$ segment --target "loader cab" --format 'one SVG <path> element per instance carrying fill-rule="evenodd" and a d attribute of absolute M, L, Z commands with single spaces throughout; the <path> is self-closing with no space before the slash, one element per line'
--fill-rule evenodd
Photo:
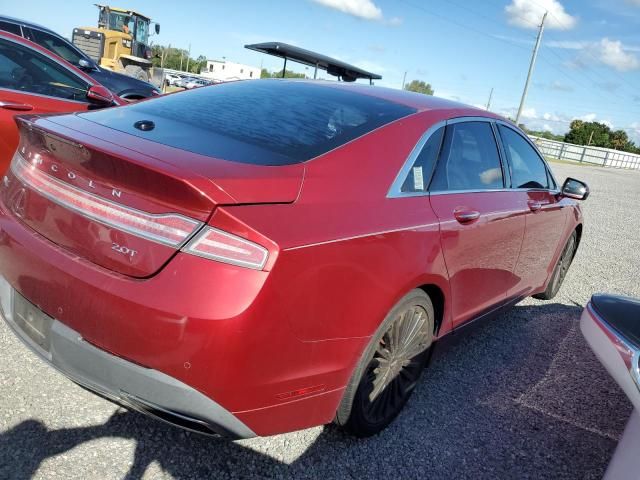
<path fill-rule="evenodd" d="M 147 58 L 151 19 L 133 11 L 128 11 L 111 8 L 106 6 L 100 7 L 99 28 L 103 28 L 110 31 L 120 32 L 131 36 L 131 54 L 141 58 Z M 155 24 L 156 33 L 159 33 L 160 28 L 159 24 Z"/>

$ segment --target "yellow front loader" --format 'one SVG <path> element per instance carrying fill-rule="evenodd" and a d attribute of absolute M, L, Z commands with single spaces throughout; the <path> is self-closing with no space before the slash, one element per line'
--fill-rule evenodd
<path fill-rule="evenodd" d="M 152 66 L 151 60 L 152 56 L 149 40 L 151 19 L 135 11 L 102 5 L 96 5 L 99 9 L 99 16 L 98 27 L 80 27 L 73 29 L 72 42 L 85 52 L 101 66 L 148 82 L 151 77 L 150 71 Z M 155 33 L 159 35 L 160 25 L 154 22 Z"/>

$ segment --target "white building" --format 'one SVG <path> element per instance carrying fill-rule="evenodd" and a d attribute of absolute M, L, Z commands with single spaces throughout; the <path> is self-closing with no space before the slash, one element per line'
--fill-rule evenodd
<path fill-rule="evenodd" d="M 261 69 L 257 67 L 231 62 L 224 60 L 208 60 L 205 68 L 200 73 L 203 77 L 220 81 L 225 81 L 251 79 L 259 79 L 261 74 Z"/>

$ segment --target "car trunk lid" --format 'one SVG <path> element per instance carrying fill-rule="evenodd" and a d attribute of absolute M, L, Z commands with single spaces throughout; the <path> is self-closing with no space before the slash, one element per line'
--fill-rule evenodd
<path fill-rule="evenodd" d="M 304 167 L 297 165 L 282 169 L 242 164 L 210 158 L 204 159 L 197 155 L 161 145 L 93 124 L 73 115 L 46 118 L 26 117 L 18 120 L 22 141 L 3 184 L 1 200 L 18 219 L 46 238 L 83 259 L 121 274 L 141 278 L 152 276 L 206 223 L 217 206 L 250 203 L 286 203 L 296 200 L 302 182 Z"/>

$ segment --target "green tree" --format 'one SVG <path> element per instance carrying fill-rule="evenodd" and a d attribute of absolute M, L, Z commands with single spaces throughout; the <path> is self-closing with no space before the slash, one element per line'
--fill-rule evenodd
<path fill-rule="evenodd" d="M 431 84 L 425 82 L 420 80 L 413 80 L 405 86 L 405 90 L 424 94 L 429 95 L 433 95 L 434 91 Z"/>
<path fill-rule="evenodd" d="M 265 68 L 262 68 L 261 73 L 261 78 L 282 78 L 282 70 L 275 72 L 271 72 Z M 286 70 L 284 78 L 306 78 L 306 75 L 303 73 L 297 73 L 290 70 Z"/>
<path fill-rule="evenodd" d="M 610 139 L 611 133 L 610 128 L 605 124 L 597 122 L 586 122 L 579 120 L 575 120 L 571 122 L 569 132 L 565 135 L 564 140 L 566 142 L 581 145 L 591 145 L 600 147 L 611 148 L 611 143 Z"/>
<path fill-rule="evenodd" d="M 622 130 L 617 130 L 610 133 L 610 143 L 612 148 L 619 150 L 626 150 L 630 147 L 632 147 L 632 144 L 630 144 L 627 133 Z"/>
<path fill-rule="evenodd" d="M 189 66 L 189 72 L 199 74 L 205 70 L 207 66 L 207 58 L 203 55 L 199 55 L 195 60 L 191 59 Z"/>
<path fill-rule="evenodd" d="M 184 49 L 173 48 L 170 46 L 152 45 L 152 62 L 154 67 L 162 67 L 177 70 L 187 71 L 187 62 L 189 65 L 189 73 L 200 73 L 201 70 L 206 67 L 207 58 L 201 54 L 195 59 L 189 57 L 189 52 Z"/>
<path fill-rule="evenodd" d="M 546 130 L 540 131 L 530 130 L 525 128 L 524 130 L 526 133 L 534 136 L 543 138 L 551 140 L 562 141 L 564 140 L 564 135 L 558 135 L 554 134 L 551 132 Z"/>

